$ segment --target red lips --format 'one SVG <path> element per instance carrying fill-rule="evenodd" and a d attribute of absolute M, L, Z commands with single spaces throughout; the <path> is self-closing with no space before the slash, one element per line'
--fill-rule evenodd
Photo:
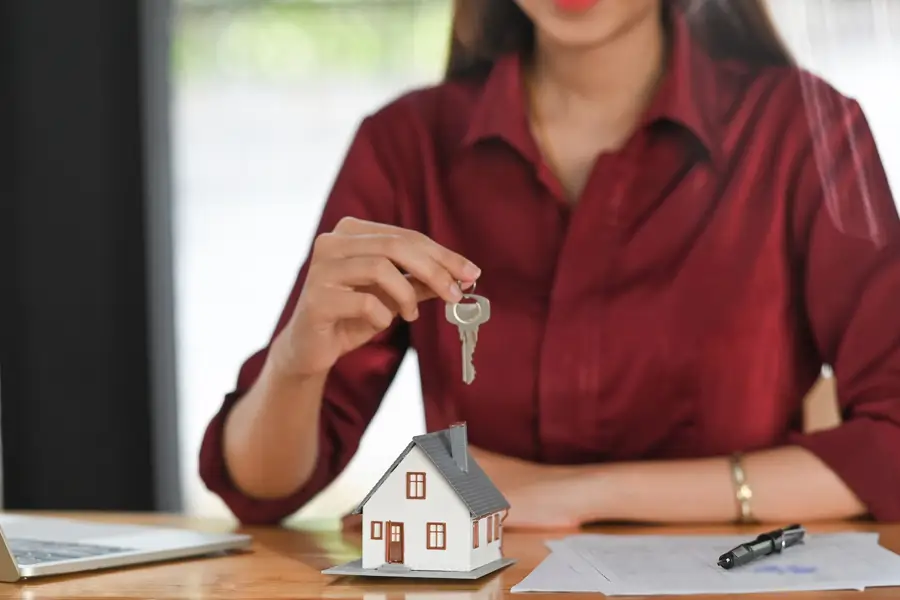
<path fill-rule="evenodd" d="M 568 12 L 584 12 L 596 5 L 599 0 L 553 0 L 556 7 L 560 10 Z"/>

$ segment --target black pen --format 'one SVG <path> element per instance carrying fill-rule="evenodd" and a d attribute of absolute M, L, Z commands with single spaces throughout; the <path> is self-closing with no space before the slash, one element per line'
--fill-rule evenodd
<path fill-rule="evenodd" d="M 803 541 L 806 531 L 800 524 L 794 524 L 783 528 L 759 535 L 755 540 L 740 545 L 719 557 L 718 565 L 726 570 L 743 565 L 768 555 L 781 552 L 785 549 Z"/>

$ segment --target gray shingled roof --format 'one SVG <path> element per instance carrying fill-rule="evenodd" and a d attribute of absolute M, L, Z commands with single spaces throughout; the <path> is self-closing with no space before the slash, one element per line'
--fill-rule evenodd
<path fill-rule="evenodd" d="M 402 461 L 414 446 L 418 447 L 432 462 L 469 510 L 471 518 L 476 519 L 510 508 L 510 504 L 466 449 L 468 471 L 462 471 L 451 456 L 449 430 L 442 430 L 424 435 L 414 436 L 412 440 L 351 514 L 360 514 L 367 502 Z"/>

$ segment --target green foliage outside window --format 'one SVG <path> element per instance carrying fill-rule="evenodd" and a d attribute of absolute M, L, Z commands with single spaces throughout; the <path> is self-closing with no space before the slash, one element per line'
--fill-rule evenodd
<path fill-rule="evenodd" d="M 202 77 L 226 73 L 247 77 L 285 80 L 330 75 L 381 76 L 395 72 L 407 73 L 412 72 L 439 73 L 445 60 L 448 43 L 450 4 L 449 0 L 340 0 L 322 1 L 300 0 L 278 2 L 258 0 L 181 0 L 176 6 L 173 51 L 174 68 L 179 77 Z"/>

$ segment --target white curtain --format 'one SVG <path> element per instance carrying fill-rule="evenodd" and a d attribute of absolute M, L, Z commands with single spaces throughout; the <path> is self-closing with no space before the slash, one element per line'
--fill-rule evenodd
<path fill-rule="evenodd" d="M 900 112 L 896 108 L 900 84 L 900 0 L 769 0 L 768 5 L 785 41 L 802 67 L 820 76 L 844 94 L 859 102 L 871 127 L 893 190 L 895 203 L 900 207 Z M 815 97 L 807 97 L 808 110 L 814 110 Z M 833 375 L 827 365 L 822 372 L 827 378 Z"/>
<path fill-rule="evenodd" d="M 894 192 L 895 201 L 900 205 L 900 113 L 897 109 L 897 99 L 900 94 L 900 0 L 769 0 L 768 4 L 785 40 L 802 66 L 825 79 L 843 93 L 859 101 L 871 126 Z"/>

